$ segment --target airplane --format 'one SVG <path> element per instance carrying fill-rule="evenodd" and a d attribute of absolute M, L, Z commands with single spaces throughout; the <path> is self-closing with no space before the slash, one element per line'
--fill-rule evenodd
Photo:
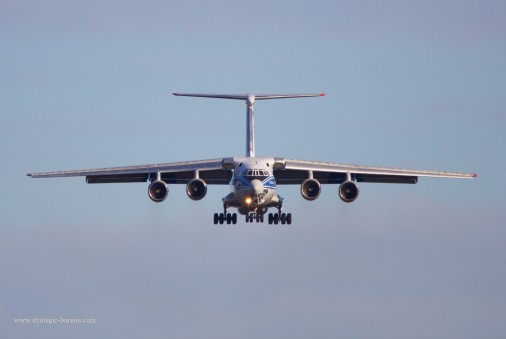
<path fill-rule="evenodd" d="M 254 104 L 258 100 L 317 97 L 323 97 L 325 93 L 311 94 L 249 94 L 241 95 L 219 94 L 172 93 L 176 96 L 243 100 L 246 104 L 246 157 L 227 157 L 215 159 L 133 166 L 50 172 L 32 173 L 26 174 L 33 178 L 65 177 L 84 176 L 88 184 L 149 182 L 148 195 L 153 202 L 160 203 L 167 198 L 169 191 L 169 184 L 185 184 L 188 197 L 196 201 L 203 199 L 207 192 L 207 185 L 230 185 L 231 192 L 222 199 L 223 212 L 213 214 L 213 224 L 237 224 L 237 213 L 228 213 L 229 208 L 236 208 L 239 214 L 245 216 L 245 223 L 264 223 L 264 217 L 270 208 L 277 209 L 277 213 L 268 213 L 267 220 L 269 224 L 292 224 L 292 214 L 283 212 L 284 199 L 277 193 L 278 185 L 300 185 L 300 192 L 303 198 L 309 201 L 315 201 L 320 195 L 322 184 L 339 184 L 338 195 L 343 202 L 350 203 L 356 200 L 359 194 L 359 183 L 381 183 L 416 184 L 419 177 L 462 178 L 469 179 L 477 177 L 476 174 L 424 170 L 402 169 L 290 159 L 278 157 L 256 157 L 254 131 Z"/>

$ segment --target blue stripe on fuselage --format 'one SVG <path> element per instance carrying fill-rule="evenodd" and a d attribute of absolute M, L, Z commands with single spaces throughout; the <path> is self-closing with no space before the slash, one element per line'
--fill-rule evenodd
<path fill-rule="evenodd" d="M 235 176 L 233 180 L 233 184 L 235 188 L 239 189 L 240 188 L 247 188 L 250 186 L 251 182 L 246 177 L 242 176 Z M 269 176 L 269 177 L 265 179 L 262 183 L 265 188 L 272 189 L 276 189 L 276 182 L 274 176 Z"/>
<path fill-rule="evenodd" d="M 233 185 L 237 188 L 246 188 L 250 186 L 250 181 L 245 178 L 246 177 L 240 176 L 235 176 L 233 181 Z"/>
<path fill-rule="evenodd" d="M 262 182 L 265 188 L 276 189 L 276 182 L 274 176 L 270 176 Z"/>

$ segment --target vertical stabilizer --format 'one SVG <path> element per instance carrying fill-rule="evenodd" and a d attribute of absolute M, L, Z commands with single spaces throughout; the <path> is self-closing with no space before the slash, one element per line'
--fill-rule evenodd
<path fill-rule="evenodd" d="M 316 94 L 267 94 L 257 95 L 251 94 L 241 95 L 219 94 L 208 94 L 186 93 L 173 93 L 174 95 L 179 96 L 199 97 L 210 98 L 245 100 L 247 108 L 246 113 L 246 157 L 255 157 L 254 123 L 254 104 L 256 100 L 276 99 L 295 98 L 311 97 L 324 96 L 324 93 Z"/>
<path fill-rule="evenodd" d="M 247 108 L 246 137 L 246 157 L 255 157 L 255 151 L 254 128 L 254 109 L 255 95 L 247 95 L 246 104 Z"/>

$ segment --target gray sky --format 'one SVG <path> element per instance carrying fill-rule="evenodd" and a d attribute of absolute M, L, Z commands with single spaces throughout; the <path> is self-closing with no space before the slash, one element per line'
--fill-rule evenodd
<path fill-rule="evenodd" d="M 461 338 L 506 336 L 506 255 L 504 157 L 506 114 L 506 4 L 502 1 L 293 1 L 289 3 L 278 1 L 85 1 L 1 1 L 0 6 L 0 188 L 0 337 L 58 337 L 299 338 L 318 337 L 385 338 Z M 324 98 L 260 102 L 256 105 L 257 155 L 337 162 L 479 173 L 478 180 L 420 179 L 418 186 L 361 184 L 361 195 L 353 205 L 338 200 L 337 186 L 326 186 L 316 202 L 303 201 L 298 187 L 280 187 L 286 210 L 295 216 L 291 227 L 239 223 L 235 226 L 212 226 L 212 214 L 221 210 L 221 198 L 228 193 L 228 187 L 211 186 L 205 199 L 197 203 L 187 198 L 183 186 L 171 185 L 169 199 L 157 205 L 147 198 L 147 185 L 86 185 L 83 179 L 32 180 L 25 176 L 27 172 L 131 165 L 244 155 L 244 105 L 239 102 L 172 97 L 174 91 L 241 93 L 327 92 Z M 14 318 L 53 318 L 96 318 L 96 325 L 46 324 L 16 324 Z"/>

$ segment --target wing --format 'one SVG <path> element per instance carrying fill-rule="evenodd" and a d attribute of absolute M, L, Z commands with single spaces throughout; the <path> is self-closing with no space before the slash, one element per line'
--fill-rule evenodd
<path fill-rule="evenodd" d="M 277 184 L 300 184 L 309 177 L 311 172 L 314 179 L 318 180 L 321 184 L 339 184 L 347 180 L 348 172 L 352 180 L 359 182 L 380 183 L 397 183 L 416 184 L 419 176 L 430 177 L 453 178 L 473 178 L 478 175 L 474 174 L 421 170 L 416 170 L 392 168 L 356 165 L 299 160 L 277 158 L 275 160 L 274 174 Z"/>
<path fill-rule="evenodd" d="M 208 184 L 220 184 L 224 185 L 229 184 L 232 174 L 230 167 L 228 158 L 218 158 L 220 159 L 203 160 L 169 163 L 134 166 L 104 168 L 84 170 L 77 170 L 39 173 L 30 173 L 26 175 L 35 178 L 67 177 L 86 176 L 86 182 L 90 184 L 95 183 L 118 183 L 141 182 L 156 180 L 159 172 L 161 180 L 167 183 L 176 184 L 185 184 L 190 180 L 196 177 L 196 172 L 198 172 L 198 176 Z"/>

